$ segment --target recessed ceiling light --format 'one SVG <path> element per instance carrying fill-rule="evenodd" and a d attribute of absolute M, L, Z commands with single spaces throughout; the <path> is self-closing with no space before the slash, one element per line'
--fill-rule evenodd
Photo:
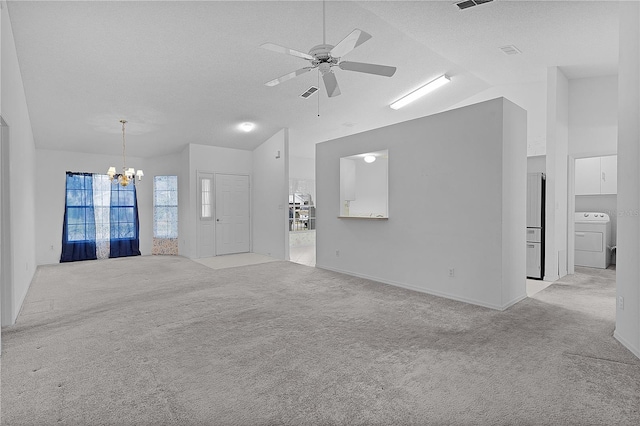
<path fill-rule="evenodd" d="M 367 155 L 364 157 L 364 161 L 367 163 L 372 163 L 376 161 L 376 157 L 373 155 Z"/>
<path fill-rule="evenodd" d="M 242 122 L 239 126 L 240 129 L 245 132 L 249 132 L 253 130 L 255 126 L 255 124 L 250 122 L 244 122 L 243 124 Z"/>
<path fill-rule="evenodd" d="M 396 101 L 390 105 L 391 108 L 396 110 L 401 108 L 447 83 L 451 80 L 447 75 L 442 75 L 405 96 Z"/>

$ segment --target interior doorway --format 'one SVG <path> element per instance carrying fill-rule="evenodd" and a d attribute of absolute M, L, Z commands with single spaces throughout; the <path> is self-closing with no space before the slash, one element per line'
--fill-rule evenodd
<path fill-rule="evenodd" d="M 290 261 L 309 266 L 315 266 L 316 256 L 316 231 L 315 180 L 309 179 L 300 179 L 290 178 L 289 205 L 289 245 Z"/>
<path fill-rule="evenodd" d="M 568 247 L 569 251 L 568 262 L 569 272 L 573 273 L 576 267 L 600 269 L 615 269 L 616 260 L 617 232 L 617 155 L 609 153 L 597 156 L 569 158 L 569 195 L 568 234 L 569 238 Z"/>

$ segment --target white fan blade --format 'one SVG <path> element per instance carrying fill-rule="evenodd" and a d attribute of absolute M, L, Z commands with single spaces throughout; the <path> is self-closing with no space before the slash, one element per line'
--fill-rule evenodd
<path fill-rule="evenodd" d="M 304 67 L 306 68 L 299 69 L 293 72 L 287 74 L 275 79 L 265 83 L 266 86 L 270 86 L 271 87 L 279 84 L 283 82 L 294 78 L 300 75 L 310 71 L 315 68 L 311 67 Z"/>
<path fill-rule="evenodd" d="M 393 76 L 396 70 L 396 67 L 356 62 L 343 61 L 338 64 L 339 68 L 345 70 L 366 73 L 389 77 Z"/>
<path fill-rule="evenodd" d="M 298 51 L 278 45 L 271 43 L 264 43 L 259 47 L 269 50 L 290 55 L 293 56 L 298 57 L 309 60 L 315 59 L 309 54 Z"/>
<path fill-rule="evenodd" d="M 322 76 L 327 93 L 328 97 L 332 97 L 337 96 L 341 94 L 340 90 L 338 86 L 337 80 L 334 73 L 330 71 L 326 71 Z"/>
<path fill-rule="evenodd" d="M 341 57 L 347 54 L 360 45 L 368 40 L 373 36 L 363 31 L 355 28 L 352 32 L 341 41 L 330 51 L 330 55 L 335 58 Z"/>

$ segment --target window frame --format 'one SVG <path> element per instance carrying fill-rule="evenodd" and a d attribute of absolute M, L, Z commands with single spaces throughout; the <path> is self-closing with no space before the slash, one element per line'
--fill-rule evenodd
<path fill-rule="evenodd" d="M 177 239 L 179 232 L 178 228 L 179 222 L 178 216 L 179 212 L 178 175 L 160 175 L 154 176 L 153 199 L 153 237 L 157 239 Z M 160 211 L 174 212 L 174 215 L 169 214 L 165 217 L 175 217 L 175 220 L 168 220 L 158 221 Z M 158 189 L 160 178 L 167 178 L 165 188 Z M 170 204 L 159 204 L 158 200 L 163 198 L 174 202 Z M 158 225 L 161 223 L 165 225 L 166 233 L 159 233 Z M 159 193 L 174 193 L 174 195 L 167 197 L 160 197 Z"/>

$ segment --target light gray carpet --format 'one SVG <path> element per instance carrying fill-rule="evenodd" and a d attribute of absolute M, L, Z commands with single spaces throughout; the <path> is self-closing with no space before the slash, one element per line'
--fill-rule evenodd
<path fill-rule="evenodd" d="M 137 257 L 39 267 L 18 325 L 3 329 L 2 390 L 2 424 L 7 425 L 421 425 L 433 424 L 478 425 L 640 425 L 640 361 L 613 339 L 615 299 L 613 271 L 596 271 L 596 276 L 586 275 L 584 269 L 503 313 L 287 262 L 276 262 L 219 270 L 214 270 L 180 257 Z"/>

